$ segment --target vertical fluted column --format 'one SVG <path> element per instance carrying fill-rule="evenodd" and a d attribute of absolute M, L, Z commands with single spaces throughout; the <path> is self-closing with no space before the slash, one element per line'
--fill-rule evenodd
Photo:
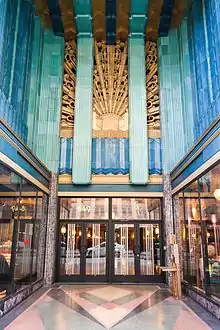
<path fill-rule="evenodd" d="M 177 28 L 169 31 L 168 37 L 163 37 L 158 39 L 158 51 L 159 73 L 159 80 L 160 106 L 161 122 L 162 142 L 163 164 L 164 173 L 169 173 L 181 158 L 183 157 L 185 149 L 184 142 L 183 117 L 181 76 L 178 33 Z"/>
<path fill-rule="evenodd" d="M 92 122 L 93 80 L 93 51 L 94 46 L 92 37 L 79 37 L 77 41 L 77 64 L 75 100 L 74 134 L 73 147 L 73 160 L 72 179 L 74 184 L 89 184 L 91 180 L 91 158 L 92 136 Z"/>
<path fill-rule="evenodd" d="M 35 16 L 34 21 L 34 32 L 32 52 L 32 57 L 30 75 L 30 94 L 28 104 L 28 136 L 27 143 L 30 148 L 35 152 L 36 146 L 38 142 L 36 138 L 37 131 L 37 127 L 39 116 L 40 89 L 41 85 L 42 64 L 43 50 L 43 42 L 44 36 L 43 27 L 41 21 L 39 17 Z"/>
<path fill-rule="evenodd" d="M 64 61 L 64 39 L 60 37 L 55 36 L 52 31 L 45 30 L 44 33 L 42 59 L 42 64 L 40 82 L 40 97 L 39 104 L 35 111 L 39 110 L 37 127 L 38 127 L 36 135 L 37 137 L 36 154 L 52 172 L 58 172 L 59 154 L 59 134 L 61 114 L 62 94 L 63 71 Z"/>
<path fill-rule="evenodd" d="M 130 180 L 132 184 L 146 184 L 148 181 L 148 153 L 147 130 L 147 120 L 146 97 L 146 80 L 145 57 L 145 38 L 141 36 L 139 37 L 129 37 L 129 56 L 128 60 L 129 64 L 129 131 L 129 137 L 130 175 Z"/>

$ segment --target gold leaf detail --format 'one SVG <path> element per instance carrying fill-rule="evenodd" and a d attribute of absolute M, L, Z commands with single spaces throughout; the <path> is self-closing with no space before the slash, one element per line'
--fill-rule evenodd
<path fill-rule="evenodd" d="M 127 42 L 116 41 L 116 45 L 107 45 L 103 40 L 102 42 L 95 42 L 95 55 L 94 78 L 93 101 L 93 110 L 97 119 L 102 121 L 105 116 L 109 122 L 112 120 L 119 124 L 119 120 L 123 119 L 128 110 L 128 78 L 127 55 Z M 110 129 L 111 125 L 106 128 L 100 127 L 102 129 Z M 114 126 L 116 130 L 118 129 Z"/>
<path fill-rule="evenodd" d="M 147 41 L 146 46 L 146 79 L 147 101 L 147 119 L 148 127 L 150 127 L 158 129 L 160 128 L 160 123 L 159 100 L 159 91 L 158 76 L 157 45 L 155 42 Z"/>
<path fill-rule="evenodd" d="M 74 40 L 71 41 L 65 43 L 64 71 L 63 86 L 63 90 L 62 109 L 61 124 L 61 129 L 73 128 L 74 123 L 75 103 L 75 96 L 76 74 L 76 44 Z"/>
<path fill-rule="evenodd" d="M 128 131 L 116 130 L 117 131 L 113 130 L 93 130 L 93 137 L 96 138 L 128 138 Z"/>

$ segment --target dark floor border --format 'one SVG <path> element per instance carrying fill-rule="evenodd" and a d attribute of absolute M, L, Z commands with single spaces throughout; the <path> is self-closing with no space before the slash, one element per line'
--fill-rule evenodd
<path fill-rule="evenodd" d="M 10 295 L 5 297 L 1 302 L 0 300 L 0 318 L 1 318 L 10 311 L 21 303 L 28 297 L 36 291 L 43 286 L 43 279 L 41 279 L 35 282 Z"/>
<path fill-rule="evenodd" d="M 182 288 L 184 293 L 195 301 L 200 305 L 206 310 L 210 312 L 213 315 L 219 320 L 220 320 L 220 307 L 212 298 L 208 298 L 201 294 L 199 291 L 195 290 L 191 287 L 184 283 L 182 283 Z"/>

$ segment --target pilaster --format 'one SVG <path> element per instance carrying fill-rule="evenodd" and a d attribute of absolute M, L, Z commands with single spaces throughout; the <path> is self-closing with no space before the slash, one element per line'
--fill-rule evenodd
<path fill-rule="evenodd" d="M 50 285 L 54 282 L 55 276 L 55 269 L 56 255 L 55 250 L 56 252 L 56 247 L 57 221 L 57 209 L 58 199 L 57 195 L 58 191 L 58 176 L 56 173 L 52 173 L 51 177 L 50 186 L 50 190 L 48 210 L 47 232 L 46 239 L 46 245 L 45 264 L 44 279 L 45 285 Z"/>

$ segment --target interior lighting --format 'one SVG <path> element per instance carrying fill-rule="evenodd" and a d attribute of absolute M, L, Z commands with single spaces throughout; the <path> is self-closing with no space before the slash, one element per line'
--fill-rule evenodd
<path fill-rule="evenodd" d="M 215 189 L 214 193 L 213 193 L 215 198 L 218 200 L 220 200 L 220 189 Z"/>
<path fill-rule="evenodd" d="M 156 227 L 155 232 L 156 235 L 160 235 L 159 234 L 160 230 L 159 232 L 159 227 Z"/>
<path fill-rule="evenodd" d="M 63 226 L 61 228 L 61 234 L 64 234 L 62 235 L 66 234 L 66 228 L 67 227 Z"/>

